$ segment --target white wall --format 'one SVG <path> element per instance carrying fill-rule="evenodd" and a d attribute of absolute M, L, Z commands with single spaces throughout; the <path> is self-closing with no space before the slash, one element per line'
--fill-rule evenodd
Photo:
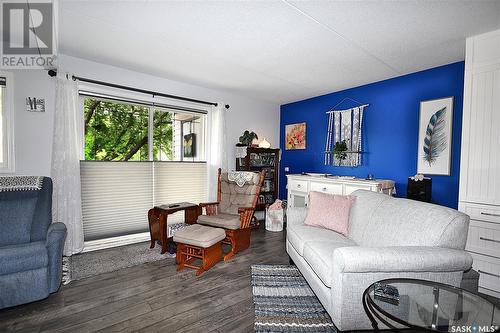
<path fill-rule="evenodd" d="M 62 55 L 58 58 L 60 71 L 65 71 L 78 76 L 119 84 L 198 99 L 225 103 L 230 105 L 227 116 L 228 159 L 230 168 L 235 168 L 234 146 L 242 132 L 246 129 L 254 131 L 258 134 L 259 138 L 266 137 L 273 147 L 279 147 L 279 105 L 274 103 L 260 101 L 242 96 L 170 80 L 120 68 L 68 56 Z M 15 136 L 16 174 L 50 175 L 51 153 L 55 88 L 54 79 L 49 77 L 46 71 L 20 70 L 14 71 L 15 91 Z M 32 113 L 25 110 L 25 97 L 46 98 L 46 113 Z"/>
<path fill-rule="evenodd" d="M 15 163 L 15 174 L 22 175 L 40 175 L 49 176 L 51 165 L 52 135 L 53 129 L 55 86 L 54 80 L 49 77 L 46 71 L 30 70 L 17 70 L 12 72 L 14 73 L 14 141 Z M 42 113 L 38 112 L 30 112 L 26 111 L 26 97 L 30 97 L 45 98 L 46 108 L 46 112 Z"/>

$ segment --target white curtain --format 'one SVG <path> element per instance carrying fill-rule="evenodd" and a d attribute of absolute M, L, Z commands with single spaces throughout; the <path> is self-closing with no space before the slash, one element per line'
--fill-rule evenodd
<path fill-rule="evenodd" d="M 227 152 L 227 139 L 226 134 L 227 130 L 226 125 L 226 114 L 225 103 L 218 102 L 218 105 L 211 108 L 208 113 L 208 131 L 207 154 L 207 188 L 209 201 L 216 201 L 217 197 L 217 171 L 219 167 L 226 171 L 228 167 Z"/>
<path fill-rule="evenodd" d="M 54 183 L 53 196 L 53 222 L 63 222 L 67 227 L 67 233 L 64 254 L 68 256 L 82 251 L 84 242 L 82 221 L 81 204 L 80 161 L 79 119 L 80 113 L 77 83 L 69 75 L 58 73 L 56 80 L 56 102 L 55 109 L 51 175 Z"/>

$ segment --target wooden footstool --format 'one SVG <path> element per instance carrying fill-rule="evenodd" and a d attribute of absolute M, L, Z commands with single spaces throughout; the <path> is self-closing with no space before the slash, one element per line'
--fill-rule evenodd
<path fill-rule="evenodd" d="M 222 242 L 225 238 L 226 234 L 224 229 L 205 226 L 197 223 L 180 230 L 175 233 L 173 239 L 177 244 L 176 263 L 177 261 L 177 272 L 186 267 L 196 269 L 196 275 L 199 276 L 205 271 L 209 269 L 222 259 Z M 199 258 L 202 262 L 201 266 L 196 266 L 192 263 Z"/>

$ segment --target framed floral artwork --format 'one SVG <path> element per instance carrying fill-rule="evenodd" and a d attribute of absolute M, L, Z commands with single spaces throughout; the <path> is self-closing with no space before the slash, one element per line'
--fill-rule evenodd
<path fill-rule="evenodd" d="M 301 123 L 291 124 L 285 125 L 285 150 L 306 149 L 306 122 Z"/>

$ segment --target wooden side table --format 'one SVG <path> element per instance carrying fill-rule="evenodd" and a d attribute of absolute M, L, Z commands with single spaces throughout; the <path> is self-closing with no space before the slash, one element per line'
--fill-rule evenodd
<path fill-rule="evenodd" d="M 156 241 L 160 241 L 162 247 L 161 254 L 164 254 L 167 250 L 167 242 L 173 238 L 167 238 L 167 221 L 168 215 L 181 211 L 185 211 L 185 223 L 190 224 L 196 223 L 198 216 L 202 214 L 201 207 L 195 204 L 187 202 L 182 202 L 173 204 L 156 206 L 148 211 L 148 216 L 150 235 L 151 239 L 150 248 L 154 248 Z"/>

